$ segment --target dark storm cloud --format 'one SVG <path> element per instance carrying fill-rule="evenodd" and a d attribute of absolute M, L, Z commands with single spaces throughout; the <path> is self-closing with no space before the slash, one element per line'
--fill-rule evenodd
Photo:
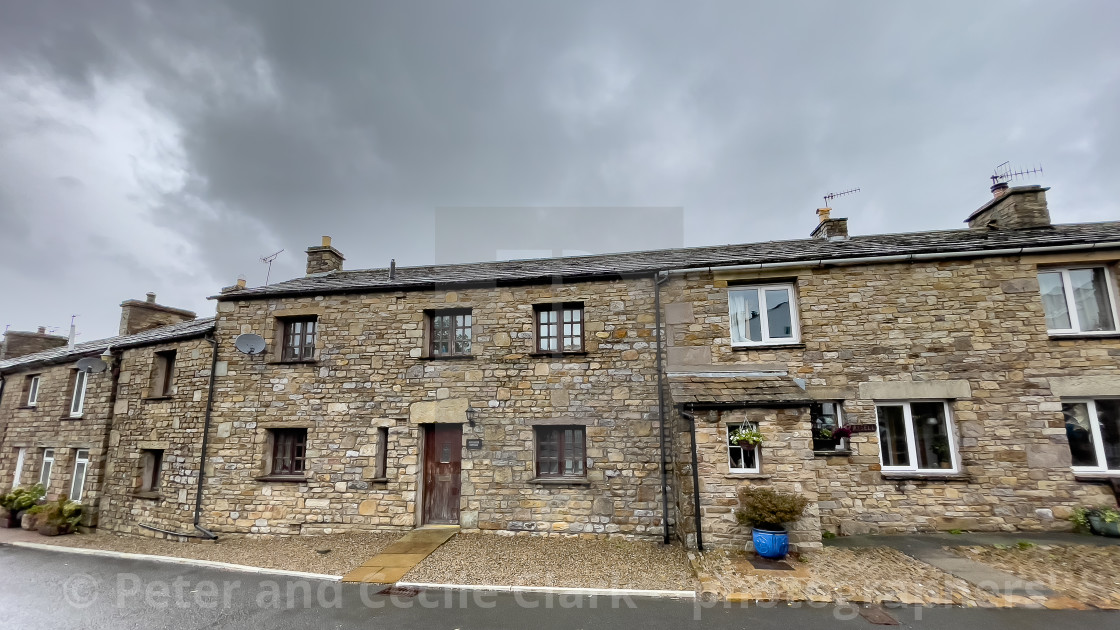
<path fill-rule="evenodd" d="M 216 288 L 245 273 L 253 284 L 263 281 L 261 256 L 284 247 L 272 277 L 300 275 L 303 248 L 330 233 L 352 267 L 426 263 L 435 259 L 435 207 L 683 207 L 686 245 L 795 237 L 807 235 L 823 193 L 859 186 L 862 192 L 835 204 L 857 233 L 954 227 L 985 198 L 989 169 L 1005 159 L 1044 164 L 1056 221 L 1114 219 L 1120 206 L 1107 185 L 1119 165 L 1120 47 L 1111 31 L 1120 11 L 1111 2 L 780 3 L 280 2 L 263 2 L 9 3 L 0 22 L 0 75 L 19 78 L 0 98 L 18 99 L 27 84 L 53 86 L 42 98 L 89 104 L 98 156 L 141 151 L 130 184 L 100 194 L 85 212 L 106 212 L 114 194 L 133 199 L 136 209 L 96 256 L 105 269 L 131 266 L 110 289 L 100 282 L 80 298 L 105 302 L 141 295 L 151 284 Z M 30 243 L 40 199 L 0 173 L 0 243 Z M 138 268 L 126 242 L 131 227 L 167 241 L 166 268 Z M 117 148 L 121 121 L 103 125 L 113 94 L 136 111 L 136 137 Z M 642 222 L 572 226 L 573 230 L 624 231 L 630 250 L 651 244 Z M 64 193 L 89 201 L 91 178 L 76 171 L 50 175 L 84 183 Z M 25 119 L 17 135 L 34 151 L 36 132 Z M 0 147 L 17 132 L 0 121 Z M 0 268 L 17 268 L 8 249 L 0 255 Z M 75 124 L 64 117 L 42 117 L 41 124 Z M 12 319 L 27 318 L 34 305 L 21 305 Z M 38 273 L 62 275 L 48 260 Z"/>

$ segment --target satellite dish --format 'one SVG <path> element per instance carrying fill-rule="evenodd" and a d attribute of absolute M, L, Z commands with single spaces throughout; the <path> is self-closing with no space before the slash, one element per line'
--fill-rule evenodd
<path fill-rule="evenodd" d="M 99 373 L 104 371 L 108 368 L 108 364 L 100 358 L 94 357 L 89 357 L 78 360 L 76 366 L 79 371 L 90 373 Z"/>
<path fill-rule="evenodd" d="M 249 333 L 238 335 L 235 341 L 235 345 L 236 349 L 243 353 L 251 355 L 259 354 L 265 350 L 265 340 L 260 335 Z"/>

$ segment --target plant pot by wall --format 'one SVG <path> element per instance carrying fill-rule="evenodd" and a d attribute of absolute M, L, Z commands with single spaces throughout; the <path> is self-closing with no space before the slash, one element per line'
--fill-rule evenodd
<path fill-rule="evenodd" d="M 752 530 L 752 540 L 756 553 L 763 558 L 772 559 L 782 559 L 788 554 L 789 546 L 789 539 L 788 532 L 784 530 L 779 531 L 754 528 Z"/>
<path fill-rule="evenodd" d="M 1109 537 L 1120 537 L 1120 522 L 1107 522 L 1101 517 L 1091 514 L 1088 518 L 1091 530 L 1094 534 Z"/>

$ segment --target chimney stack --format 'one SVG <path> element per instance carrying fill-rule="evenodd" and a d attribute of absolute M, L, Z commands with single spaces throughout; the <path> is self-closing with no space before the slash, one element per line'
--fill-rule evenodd
<path fill-rule="evenodd" d="M 121 303 L 122 312 L 118 334 L 122 335 L 131 334 L 163 326 L 189 321 L 196 318 L 196 312 L 161 305 L 155 302 L 156 293 L 148 292 L 144 301 L 136 300 L 127 300 Z"/>
<path fill-rule="evenodd" d="M 46 328 L 40 325 L 35 332 L 30 332 L 7 330 L 4 334 L 3 341 L 0 345 L 0 359 L 7 359 L 35 353 L 67 345 L 68 337 L 46 334 Z"/>
<path fill-rule="evenodd" d="M 340 252 L 331 246 L 331 236 L 322 236 L 322 245 L 309 247 L 306 251 L 307 258 L 306 276 L 312 276 L 342 270 L 344 258 Z"/>
<path fill-rule="evenodd" d="M 1050 226 L 1051 222 L 1045 194 L 1049 188 L 1036 185 L 1009 187 L 1006 182 L 998 182 L 991 187 L 993 198 L 970 215 L 965 221 L 970 228 L 1007 229 L 1017 229 Z"/>
<path fill-rule="evenodd" d="M 819 218 L 819 224 L 811 233 L 811 237 L 820 239 L 837 240 L 848 239 L 847 218 L 838 218 L 834 219 L 830 217 L 831 208 L 826 207 L 824 208 L 818 208 L 816 212 Z"/>

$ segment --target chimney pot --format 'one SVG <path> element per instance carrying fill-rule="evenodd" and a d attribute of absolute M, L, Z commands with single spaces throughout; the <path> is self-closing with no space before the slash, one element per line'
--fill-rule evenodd
<path fill-rule="evenodd" d="M 39 326 L 37 329 L 37 333 L 40 334 L 45 334 L 46 330 L 47 329 L 43 326 Z"/>
<path fill-rule="evenodd" d="M 331 247 L 331 244 L 332 240 L 330 236 L 322 236 L 321 245 L 323 247 Z"/>
<path fill-rule="evenodd" d="M 242 289 L 246 288 L 247 284 L 247 282 L 245 278 L 241 278 L 239 277 L 236 282 L 236 284 L 237 288 Z"/>
<path fill-rule="evenodd" d="M 150 292 L 146 293 L 146 302 L 149 303 L 154 304 L 156 301 L 156 294 L 153 292 Z"/>
<path fill-rule="evenodd" d="M 826 207 L 824 208 L 819 208 L 815 211 L 821 222 L 829 220 L 830 216 L 831 208 Z"/>

